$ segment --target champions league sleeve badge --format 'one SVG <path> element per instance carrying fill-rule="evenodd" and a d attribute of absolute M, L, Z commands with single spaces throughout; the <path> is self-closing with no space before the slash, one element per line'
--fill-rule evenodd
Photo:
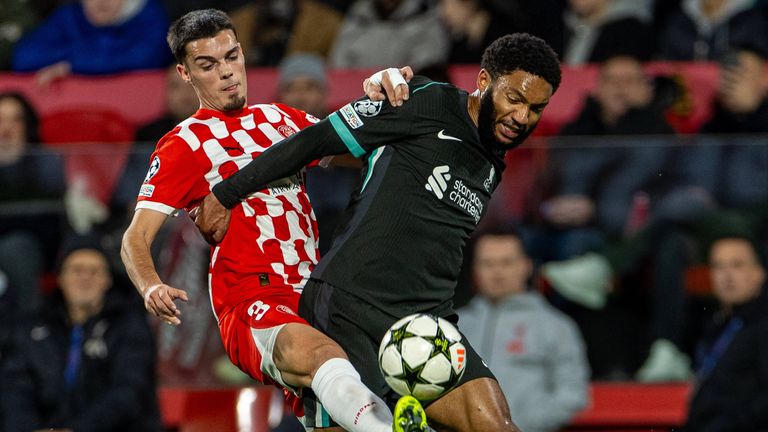
<path fill-rule="evenodd" d="M 156 175 L 160 168 L 160 158 L 157 156 L 155 156 L 152 161 L 149 168 L 143 183 L 146 183 L 150 181 L 152 177 Z"/>
<path fill-rule="evenodd" d="M 379 114 L 383 105 L 383 101 L 360 100 L 354 103 L 354 108 L 356 112 L 365 117 L 373 117 Z"/>

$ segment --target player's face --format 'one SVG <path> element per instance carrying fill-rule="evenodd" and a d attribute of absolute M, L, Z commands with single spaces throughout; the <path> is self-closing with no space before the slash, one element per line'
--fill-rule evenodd
<path fill-rule="evenodd" d="M 183 79 L 191 82 L 198 96 L 202 107 L 225 112 L 243 108 L 246 103 L 247 86 L 246 81 L 245 65 L 242 50 L 232 30 L 223 30 L 213 37 L 194 40 L 186 45 L 187 54 L 183 65 L 179 65 L 178 69 Z"/>
<path fill-rule="evenodd" d="M 111 278 L 106 258 L 99 251 L 88 249 L 81 249 L 73 252 L 64 260 L 59 277 L 59 284 L 67 304 L 73 307 L 90 309 L 101 305 L 105 294 L 111 285 Z"/>
<path fill-rule="evenodd" d="M 480 293 L 492 300 L 498 300 L 511 294 L 517 294 L 525 292 L 528 279 L 531 275 L 532 265 L 530 260 L 524 252 L 521 241 L 516 237 L 505 235 L 487 235 L 479 239 L 476 245 L 473 269 L 477 288 Z"/>
<path fill-rule="evenodd" d="M 492 79 L 489 73 L 483 69 L 478 77 L 478 88 L 482 91 L 480 110 L 478 121 L 479 133 L 483 140 L 491 139 L 504 148 L 512 148 L 522 143 L 533 131 L 539 122 L 541 114 L 548 103 L 553 93 L 553 88 L 549 83 L 539 76 L 520 70 L 515 71 Z"/>
<path fill-rule="evenodd" d="M 90 23 L 96 26 L 106 26 L 114 23 L 119 19 L 121 11 L 124 5 L 124 0 L 84 0 L 82 1 L 84 12 Z"/>
<path fill-rule="evenodd" d="M 723 239 L 713 245 L 710 256 L 710 269 L 713 285 L 713 292 L 720 302 L 730 306 L 742 304 L 758 296 L 766 277 L 765 270 L 760 264 L 757 257 L 749 243 L 742 239 Z"/>

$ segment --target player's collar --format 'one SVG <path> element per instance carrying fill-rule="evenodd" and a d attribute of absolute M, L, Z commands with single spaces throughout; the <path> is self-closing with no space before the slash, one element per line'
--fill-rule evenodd
<path fill-rule="evenodd" d="M 215 117 L 223 120 L 241 117 L 249 113 L 248 107 L 246 106 L 239 109 L 225 112 L 206 108 L 199 108 L 193 117 L 206 118 Z"/>

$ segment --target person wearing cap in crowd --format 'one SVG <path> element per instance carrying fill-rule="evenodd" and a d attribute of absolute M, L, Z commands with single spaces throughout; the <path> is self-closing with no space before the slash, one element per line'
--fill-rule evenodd
<path fill-rule="evenodd" d="M 122 290 L 113 287 L 112 270 L 98 238 L 90 236 L 78 236 L 67 239 L 62 249 L 58 278 L 59 289 L 54 292 L 40 311 L 24 318 L 16 324 L 0 365 L 0 381 L 3 387 L 0 399 L 2 431 L 30 431 L 39 430 L 68 431 L 97 430 L 145 432 L 162 430 L 156 394 L 155 359 L 155 343 L 144 311 L 139 302 L 129 300 Z"/>

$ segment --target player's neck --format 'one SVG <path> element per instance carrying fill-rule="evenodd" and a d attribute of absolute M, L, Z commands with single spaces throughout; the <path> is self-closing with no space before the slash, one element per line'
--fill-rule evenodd
<path fill-rule="evenodd" d="M 467 110 L 470 117 L 475 126 L 477 127 L 479 123 L 479 116 L 480 108 L 481 94 L 479 90 L 477 90 L 472 93 L 468 95 L 467 102 Z"/>

